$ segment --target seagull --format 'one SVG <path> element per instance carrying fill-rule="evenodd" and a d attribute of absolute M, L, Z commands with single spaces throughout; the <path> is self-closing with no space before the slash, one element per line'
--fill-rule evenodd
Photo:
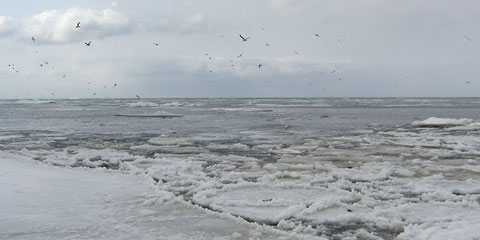
<path fill-rule="evenodd" d="M 36 39 L 32 36 L 31 38 L 34 43 Z"/>
<path fill-rule="evenodd" d="M 470 81 L 466 81 L 467 85 L 468 84 L 472 83 Z"/>
<path fill-rule="evenodd" d="M 137 98 L 140 99 L 142 99 L 138 96 L 140 95 L 136 95 Z"/>
<path fill-rule="evenodd" d="M 159 43 L 152 43 L 156 46 L 159 46 Z"/>
<path fill-rule="evenodd" d="M 336 69 L 335 69 L 331 72 L 332 74 L 336 72 Z"/>
<path fill-rule="evenodd" d="M 90 40 L 88 43 L 85 43 L 86 46 L 90 46 L 91 42 Z"/>
<path fill-rule="evenodd" d="M 317 37 L 320 37 L 319 34 L 315 33 L 313 34 Z"/>
<path fill-rule="evenodd" d="M 239 58 L 243 56 L 243 53 L 241 53 L 241 54 L 236 57 Z"/>
<path fill-rule="evenodd" d="M 264 44 L 268 47 L 269 45 L 269 43 Z"/>
<path fill-rule="evenodd" d="M 258 68 L 260 68 L 264 65 L 260 64 L 259 63 Z"/>
<path fill-rule="evenodd" d="M 80 28 L 80 22 L 78 22 L 75 27 L 76 28 Z"/>
<path fill-rule="evenodd" d="M 239 35 L 242 39 L 245 43 L 250 37 L 244 38 L 240 33 Z"/>
<path fill-rule="evenodd" d="M 114 86 L 115 87 L 118 85 L 115 83 Z"/>
<path fill-rule="evenodd" d="M 43 67 L 43 64 L 38 64 L 42 67 Z"/>
<path fill-rule="evenodd" d="M 45 61 L 44 63 L 48 65 L 49 63 Z"/>

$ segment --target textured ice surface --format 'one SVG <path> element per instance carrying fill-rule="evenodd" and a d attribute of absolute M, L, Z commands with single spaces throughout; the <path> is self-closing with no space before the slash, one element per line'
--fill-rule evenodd
<path fill-rule="evenodd" d="M 414 121 L 411 125 L 418 127 L 444 127 L 459 126 L 468 124 L 473 122 L 473 120 L 471 119 L 455 119 L 443 118 L 431 117 L 427 119 L 422 121 Z"/>
<path fill-rule="evenodd" d="M 253 239 L 287 239 L 288 235 L 276 233 L 272 230 L 261 229 L 254 225 L 243 223 L 235 219 L 207 213 L 202 209 L 171 201 L 175 198 L 169 192 L 160 192 L 150 186 L 152 182 L 143 175 L 138 176 L 98 169 L 92 170 L 77 168 L 73 169 L 53 167 L 11 154 L 0 153 L 0 188 L 3 192 L 0 196 L 0 239 L 154 239 L 237 239 L 242 237 Z M 171 203 L 163 203 L 169 199 Z"/>
<path fill-rule="evenodd" d="M 410 117 L 412 109 L 405 109 L 404 114 L 410 120 L 398 124 L 390 114 L 400 114 L 404 109 L 362 109 L 357 112 L 349 108 L 322 109 L 320 100 L 309 105 L 307 100 L 250 100 L 240 103 L 226 104 L 229 100 L 204 100 L 179 106 L 169 106 L 169 111 L 182 113 L 186 117 L 173 120 L 144 119 L 128 122 L 135 128 L 145 125 L 150 129 L 140 134 L 122 132 L 128 125 L 115 119 L 113 124 L 118 124 L 121 134 L 66 133 L 59 131 L 22 131 L 10 130 L 0 134 L 0 153 L 16 158 L 32 159 L 53 165 L 91 168 L 108 183 L 104 169 L 137 175 L 152 186 L 160 200 L 151 205 L 162 209 L 166 204 L 179 203 L 194 207 L 203 213 L 208 213 L 245 224 L 249 222 L 265 232 L 279 231 L 289 238 L 370 239 L 478 239 L 480 218 L 480 123 L 476 120 L 474 111 L 458 119 L 448 116 L 444 118 Z M 218 229 L 211 230 L 225 239 L 251 238 L 258 234 L 249 230 L 234 230 L 226 225 L 224 233 Z M 437 106 L 435 101 L 428 99 L 401 100 L 400 105 Z M 394 100 L 351 100 L 355 106 L 373 105 Z M 150 208 L 139 211 L 140 216 L 151 216 L 155 210 Z M 174 221 L 183 217 L 167 210 L 167 215 Z M 323 135 L 317 129 L 326 126 L 333 131 Z M 250 111 L 258 106 L 270 108 L 274 111 Z M 353 123 L 363 122 L 361 127 L 347 128 Z M 245 105 L 247 110 L 223 111 L 218 109 L 240 109 Z M 341 125 L 344 130 L 337 135 L 336 125 Z M 439 100 L 444 105 L 450 107 L 452 102 Z M 351 106 L 339 100 L 335 105 Z M 308 109 L 298 110 L 297 106 L 308 106 Z M 425 110 L 420 109 L 417 114 L 424 114 Z M 120 111 L 121 105 L 111 111 Z M 134 112 L 143 109 L 128 108 Z"/>

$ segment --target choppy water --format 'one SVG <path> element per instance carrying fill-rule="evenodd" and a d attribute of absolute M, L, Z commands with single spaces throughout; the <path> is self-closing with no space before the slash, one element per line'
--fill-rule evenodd
<path fill-rule="evenodd" d="M 150 175 L 163 192 L 214 211 L 228 213 L 259 224 L 267 224 L 281 230 L 328 237 L 334 239 L 368 234 L 387 239 L 412 236 L 433 227 L 428 222 L 440 225 L 449 222 L 480 225 L 480 139 L 479 127 L 475 121 L 480 118 L 480 98 L 379 99 L 362 98 L 358 99 L 146 99 L 138 100 L 126 99 L 56 100 L 52 101 L 24 100 L 0 100 L 0 151 L 26 156 L 56 165 L 102 167 Z M 474 119 L 474 123 L 468 125 L 442 128 L 419 128 L 411 125 L 412 121 L 423 120 L 430 117 Z M 135 117 L 128 116 L 154 116 L 159 114 L 177 114 L 175 118 Z M 449 216 L 435 215 L 438 211 L 445 213 Z"/>

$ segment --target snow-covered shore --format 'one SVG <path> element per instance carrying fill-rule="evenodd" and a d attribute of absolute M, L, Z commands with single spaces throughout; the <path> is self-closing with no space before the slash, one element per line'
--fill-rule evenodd
<path fill-rule="evenodd" d="M 0 157 L 0 239 L 132 239 L 240 239 L 248 237 L 254 239 L 277 239 L 282 237 L 271 232 L 258 230 L 255 226 L 250 226 L 232 219 L 209 214 L 200 209 L 173 202 L 161 205 L 166 195 L 157 192 L 148 185 L 152 182 L 141 176 L 99 169 L 57 167 L 16 156 L 13 160 L 12 155 L 1 152 Z"/>

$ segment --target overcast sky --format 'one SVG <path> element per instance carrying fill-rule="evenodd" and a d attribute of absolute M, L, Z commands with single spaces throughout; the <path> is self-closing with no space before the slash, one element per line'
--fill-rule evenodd
<path fill-rule="evenodd" d="M 75 1 L 57 0 L 3 0 L 0 9 L 0 98 L 80 98 L 145 97 L 417 97 L 480 96 L 480 2 L 476 0 L 276 0 L 139 0 L 79 0 Z M 239 34 L 250 39 L 243 42 Z M 74 28 L 79 21 L 81 28 Z M 91 41 L 90 47 L 84 44 Z"/>

